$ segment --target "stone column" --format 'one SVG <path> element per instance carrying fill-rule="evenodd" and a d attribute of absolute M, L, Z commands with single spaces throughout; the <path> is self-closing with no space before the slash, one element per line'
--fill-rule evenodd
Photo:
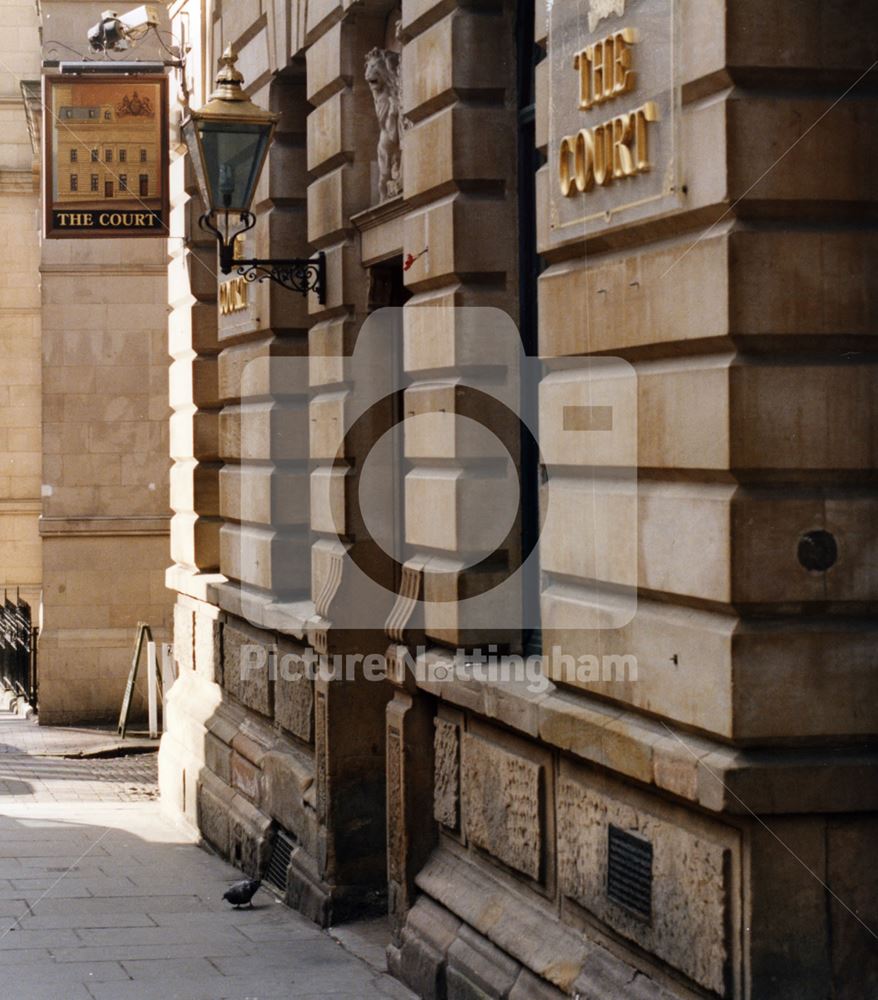
<path fill-rule="evenodd" d="M 376 408 L 369 426 L 347 435 L 340 449 L 339 433 L 349 415 L 351 392 L 358 373 L 345 358 L 352 355 L 368 309 L 368 281 L 359 261 L 359 241 L 349 217 L 371 205 L 372 163 L 378 135 L 372 97 L 364 75 L 366 52 L 384 41 L 384 19 L 358 9 L 337 22 L 317 8 L 308 8 L 307 96 L 314 108 L 308 119 L 308 166 L 313 178 L 308 188 L 308 241 L 327 255 L 327 300 L 322 306 L 311 296 L 310 366 L 311 527 L 315 537 L 311 550 L 311 593 L 315 615 L 308 627 L 308 638 L 327 666 L 353 653 L 379 656 L 387 645 L 381 628 L 393 601 L 393 582 L 383 578 L 386 600 L 359 593 L 346 556 L 348 546 L 365 538 L 365 526 L 354 494 L 355 472 L 377 438 L 376 428 L 390 425 L 390 402 Z M 389 693 L 385 683 L 367 679 L 359 668 L 351 681 L 318 681 L 315 690 L 315 728 L 317 800 L 320 840 L 315 892 L 321 893 L 323 919 L 335 919 L 369 906 L 383 909 L 386 886 L 384 712 Z"/>

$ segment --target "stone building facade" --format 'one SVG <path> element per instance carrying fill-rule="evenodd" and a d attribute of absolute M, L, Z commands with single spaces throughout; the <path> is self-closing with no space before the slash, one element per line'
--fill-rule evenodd
<path fill-rule="evenodd" d="M 862 79 L 877 44 L 867 2 L 654 0 L 512 3 L 175 0 L 170 23 L 190 49 L 185 73 L 193 107 L 206 102 L 220 54 L 232 45 L 252 99 L 282 116 L 254 204 L 259 223 L 245 238 L 245 257 L 327 256 L 326 301 L 216 275 L 216 244 L 199 229 L 195 179 L 180 146 L 172 155 L 172 230 L 189 238 L 170 247 L 171 475 L 175 683 L 160 758 L 162 798 L 247 872 L 264 871 L 281 832 L 290 846 L 285 899 L 323 925 L 389 907 L 391 968 L 423 997 L 859 998 L 878 992 L 870 928 L 875 926 L 876 756 L 874 419 L 873 185 L 861 142 L 875 124 L 875 98 Z M 509 454 L 488 459 L 453 417 L 471 417 L 517 364 L 512 352 L 485 350 L 499 313 L 516 326 L 528 357 L 538 359 L 538 455 L 508 413 L 492 426 Z M 358 492 L 370 448 L 401 414 L 409 424 L 394 456 L 401 486 L 384 497 L 404 533 L 398 563 L 378 558 Z M 382 306 L 394 309 L 380 362 L 406 390 L 354 420 L 360 367 L 351 359 Z M 455 655 L 488 647 L 501 665 L 540 649 L 543 684 L 460 673 Z M 520 484 L 520 513 L 489 559 L 472 558 L 488 512 Z M 357 662 L 347 681 L 276 669 L 285 662 L 333 662 Z M 539 532 L 539 575 L 510 585 L 505 575 L 532 545 Z M 636 665 L 636 674 L 570 672 L 580 659 Z M 541 619 L 517 622 L 517 603 L 536 585 Z M 493 629 L 472 607 L 494 587 L 500 592 Z M 362 567 L 382 584 L 384 599 L 363 588 Z"/>
<path fill-rule="evenodd" d="M 57 72 L 58 59 L 87 51 L 86 34 L 103 10 L 101 3 L 4 1 L 0 7 L 0 45 L 4 160 L 0 188 L 5 255 L 0 302 L 2 357 L 0 385 L 0 588 L 19 589 L 39 627 L 39 717 L 41 725 L 116 721 L 122 704 L 138 620 L 150 623 L 158 642 L 169 637 L 172 600 L 164 585 L 169 535 L 168 477 L 167 248 L 166 240 L 59 240 L 43 238 L 42 113 L 41 74 Z M 139 685 L 134 710 L 146 709 Z M 148 170 L 155 177 L 155 156 Z"/>

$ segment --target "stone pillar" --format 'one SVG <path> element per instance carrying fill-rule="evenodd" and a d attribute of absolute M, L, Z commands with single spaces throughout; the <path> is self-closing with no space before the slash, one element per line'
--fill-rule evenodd
<path fill-rule="evenodd" d="M 518 310 L 515 178 L 514 66 L 510 9 L 489 5 L 449 11 L 439 3 L 403 7 L 403 112 L 411 124 L 402 141 L 405 196 L 411 207 L 405 219 L 404 250 L 417 259 L 405 273 L 405 285 L 413 294 L 405 307 L 405 365 L 412 382 L 406 391 L 406 412 L 429 420 L 433 432 L 419 431 L 417 419 L 406 430 L 406 455 L 413 467 L 406 477 L 406 539 L 413 557 L 427 559 L 424 571 L 425 627 L 428 640 L 454 648 L 499 639 L 515 647 L 518 634 L 494 634 L 465 619 L 458 602 L 478 590 L 484 576 L 498 573 L 496 565 L 477 573 L 466 569 L 479 538 L 477 511 L 495 508 L 500 498 L 516 490 L 515 467 L 519 451 L 517 419 L 511 419 L 507 428 L 492 426 L 506 446 L 512 461 L 481 461 L 465 426 L 454 417 L 464 411 L 458 371 L 465 367 L 468 385 L 497 384 L 498 370 L 515 362 L 496 354 L 497 339 L 479 336 L 479 324 L 490 324 L 478 307 L 493 308 L 508 319 L 510 355 L 517 346 L 514 323 Z M 496 560 L 514 568 L 522 550 L 516 533 Z M 511 366 L 507 372 L 512 397 L 507 401 L 513 414 L 519 405 L 517 380 Z M 521 594 L 509 592 L 506 597 L 516 613 Z"/>
<path fill-rule="evenodd" d="M 418 694 L 412 678 L 406 675 L 406 666 L 401 660 L 406 651 L 405 647 L 390 646 L 387 653 L 388 673 L 395 685 L 394 695 L 387 707 L 387 734 L 386 738 L 388 902 L 394 946 L 399 946 L 405 919 L 417 895 L 414 879 L 433 847 L 436 839 L 433 794 L 433 742 L 434 718 L 433 707 L 428 699 Z"/>
<path fill-rule="evenodd" d="M 352 354 L 368 308 L 368 282 L 359 262 L 358 241 L 349 216 L 369 206 L 372 192 L 371 164 L 377 137 L 372 98 L 364 74 L 365 54 L 384 39 L 384 19 L 357 10 L 336 22 L 315 8 L 308 8 L 307 97 L 314 109 L 308 118 L 308 232 L 308 243 L 327 254 L 327 299 L 322 306 L 313 293 L 308 304 L 312 322 L 309 346 L 311 400 L 310 404 L 311 512 L 311 597 L 315 614 L 308 624 L 308 638 L 326 669 L 345 664 L 348 654 L 371 655 L 377 661 L 384 648 L 382 625 L 393 599 L 392 584 L 383 605 L 367 609 L 352 578 L 346 556 L 347 546 L 364 536 L 364 523 L 352 496 L 353 471 L 375 441 L 376 424 L 389 425 L 389 403 L 376 409 L 373 424 L 347 436 L 340 448 L 339 430 L 344 427 L 356 371 L 344 357 Z M 301 880 L 303 909 L 323 921 L 343 919 L 360 911 L 384 909 L 386 892 L 384 711 L 389 692 L 386 684 L 357 667 L 346 681 L 319 679 L 315 685 L 315 758 L 319 833 L 316 871 L 291 873 Z"/>

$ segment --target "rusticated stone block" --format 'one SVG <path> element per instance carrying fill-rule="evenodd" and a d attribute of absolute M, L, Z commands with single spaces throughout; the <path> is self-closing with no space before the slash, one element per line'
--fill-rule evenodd
<path fill-rule="evenodd" d="M 470 93 L 502 92 L 509 76 L 508 54 L 504 46 L 507 26 L 499 19 L 490 19 L 486 9 L 476 14 L 458 6 L 453 12 L 412 40 L 406 50 L 406 58 L 402 60 L 402 95 L 405 103 L 403 111 L 413 119 L 421 119 L 447 101 L 452 89 L 458 97 Z"/>
<path fill-rule="evenodd" d="M 224 856 L 229 856 L 229 821 L 228 804 L 212 792 L 203 784 L 199 782 L 197 794 L 197 804 L 198 826 L 204 838 Z"/>
<path fill-rule="evenodd" d="M 591 789 L 567 776 L 559 782 L 557 802 L 558 814 L 559 886 L 563 892 L 616 930 L 685 973 L 702 986 L 725 996 L 728 969 L 731 957 L 728 934 L 731 887 L 731 852 L 730 845 L 691 831 Z M 608 851 L 608 828 L 610 824 L 650 842 L 652 846 L 652 893 L 651 920 L 644 920 L 609 898 L 607 893 Z"/>
<path fill-rule="evenodd" d="M 259 781 L 260 773 L 259 769 L 239 754 L 234 751 L 231 756 L 231 774 L 232 786 L 254 802 L 259 802 Z"/>
<path fill-rule="evenodd" d="M 511 867 L 537 880 L 540 876 L 542 847 L 542 830 L 540 820 L 540 802 L 543 781 L 542 766 L 472 734 L 464 733 L 462 747 L 462 794 L 467 835 L 470 841 Z"/>
<path fill-rule="evenodd" d="M 511 121 L 505 109 L 489 107 L 472 108 L 456 105 L 417 124 L 407 132 L 402 153 L 407 198 L 422 195 L 429 191 L 438 191 L 457 181 L 499 182 L 508 175 L 513 154 Z"/>
<path fill-rule="evenodd" d="M 304 651 L 302 647 L 282 642 L 278 650 L 278 669 L 275 684 L 275 721 L 303 741 L 311 743 L 313 737 L 313 683 L 305 674 L 306 665 L 300 658 Z"/>
<path fill-rule="evenodd" d="M 314 817 L 313 806 L 306 805 L 306 794 L 311 787 L 314 779 L 313 766 L 294 754 L 278 750 L 269 752 L 262 760 L 264 810 L 308 849 L 313 849 L 311 833 Z"/>
<path fill-rule="evenodd" d="M 223 676 L 226 689 L 248 707 L 264 715 L 271 716 L 272 688 L 268 666 L 268 653 L 265 635 L 254 630 L 245 631 L 227 624 L 223 630 Z"/>
<path fill-rule="evenodd" d="M 221 683 L 221 656 L 220 639 L 221 625 L 215 617 L 210 617 L 197 611 L 195 615 L 194 648 L 194 667 L 205 680 L 216 683 Z"/>
<path fill-rule="evenodd" d="M 434 744 L 435 771 L 434 776 L 434 819 L 453 830 L 457 829 L 459 820 L 460 774 L 459 749 L 459 726 L 436 717 L 435 721 Z"/>
<path fill-rule="evenodd" d="M 447 985 L 447 1000 L 484 1000 L 495 997 L 506 997 L 514 984 L 521 967 L 506 954 L 468 926 L 463 925 L 456 940 L 451 945 L 448 952 Z"/>
<path fill-rule="evenodd" d="M 174 608 L 174 653 L 181 673 L 194 669 L 194 614 L 192 608 L 177 603 Z"/>
<path fill-rule="evenodd" d="M 509 1000 L 565 1000 L 566 995 L 556 989 L 544 980 L 540 979 L 523 967 L 509 995 Z"/>
<path fill-rule="evenodd" d="M 231 785 L 231 756 L 232 752 L 230 747 L 211 733 L 204 733 L 204 757 L 207 768 L 217 776 L 224 784 Z"/>
<path fill-rule="evenodd" d="M 409 985 L 423 1000 L 445 1000 L 445 962 L 448 949 L 461 926 L 461 921 L 440 905 L 423 895 L 409 913 L 402 937 L 402 944 L 399 950 L 389 954 L 390 971 Z"/>
<path fill-rule="evenodd" d="M 229 820 L 229 850 L 230 860 L 253 878 L 264 869 L 268 854 L 270 821 L 253 806 L 248 803 L 239 795 L 235 795 L 231 804 Z"/>

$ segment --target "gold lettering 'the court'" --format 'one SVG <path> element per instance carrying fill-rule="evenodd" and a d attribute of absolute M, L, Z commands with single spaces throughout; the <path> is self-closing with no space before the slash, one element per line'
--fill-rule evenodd
<path fill-rule="evenodd" d="M 650 170 L 648 125 L 659 120 L 659 110 L 655 101 L 648 101 L 638 107 L 594 126 L 581 128 L 578 132 L 562 137 L 559 147 L 558 182 L 562 196 L 571 197 Z M 573 68 L 578 73 L 580 110 L 587 111 L 632 91 L 637 80 L 632 67 L 634 46 L 638 38 L 634 29 L 626 27 L 582 49 L 573 58 Z"/>

